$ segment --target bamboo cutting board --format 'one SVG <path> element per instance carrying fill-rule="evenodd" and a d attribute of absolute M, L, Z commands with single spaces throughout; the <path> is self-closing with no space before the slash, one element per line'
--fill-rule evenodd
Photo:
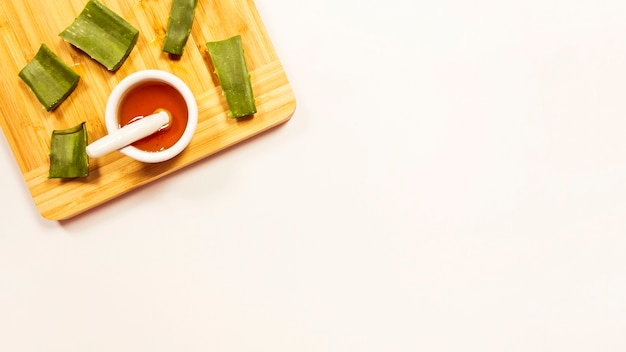
<path fill-rule="evenodd" d="M 60 38 L 58 34 L 70 24 L 83 8 L 87 0 L 1 0 L 0 5 L 0 51 L 4 55 L 0 96 L 0 125 L 40 213 L 47 219 L 60 220 L 74 216 L 289 120 L 295 110 L 295 98 L 287 78 L 252 0 L 198 0 L 192 31 L 182 56 L 179 60 L 174 60 L 161 50 L 172 0 L 100 0 L 108 7 L 127 20 L 140 31 L 137 45 L 119 70 L 112 73 Z M 53 130 L 65 129 L 86 121 L 89 143 L 105 135 L 104 112 L 107 99 L 114 86 L 127 75 L 142 69 L 161 69 L 175 74 L 188 84 L 196 98 L 199 110 L 198 128 L 190 144 L 177 158 L 158 164 L 143 164 L 116 152 L 97 159 L 90 159 L 90 174 L 87 178 L 67 180 L 48 178 L 50 137 Z M 224 39 L 237 34 L 241 35 L 258 111 L 251 119 L 235 120 L 227 117 L 227 108 L 205 46 L 206 42 Z M 78 86 L 69 98 L 52 112 L 46 112 L 35 96 L 18 76 L 18 72 L 33 58 L 42 42 L 82 77 Z"/>

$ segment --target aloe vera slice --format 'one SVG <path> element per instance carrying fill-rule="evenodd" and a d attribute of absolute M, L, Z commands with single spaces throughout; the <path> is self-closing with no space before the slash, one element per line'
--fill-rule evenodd
<path fill-rule="evenodd" d="M 32 60 L 20 71 L 18 75 L 27 85 L 48 112 L 53 110 L 65 100 L 74 90 L 79 82 L 80 76 L 60 60 L 45 44 L 41 44 L 40 48 Z"/>
<path fill-rule="evenodd" d="M 241 37 L 238 35 L 221 41 L 209 42 L 206 44 L 219 80 L 230 111 L 230 116 L 236 118 L 250 115 L 257 112 L 249 74 L 242 46 Z"/>
<path fill-rule="evenodd" d="M 176 55 L 182 55 L 186 43 L 190 34 L 196 8 L 197 0 L 173 0 L 168 22 L 168 26 L 165 37 L 162 51 Z"/>
<path fill-rule="evenodd" d="M 72 24 L 58 35 L 63 39 L 84 52 L 111 71 L 117 70 L 124 62 L 127 58 L 137 42 L 139 31 L 124 19 L 98 1 L 96 0 L 89 0 L 82 11 Z"/>
<path fill-rule="evenodd" d="M 54 130 L 52 133 L 50 149 L 50 159 L 49 178 L 70 178 L 85 177 L 89 175 L 88 164 L 88 157 L 86 152 L 87 140 L 87 132 L 85 126 L 85 121 L 80 124 L 65 130 Z"/>

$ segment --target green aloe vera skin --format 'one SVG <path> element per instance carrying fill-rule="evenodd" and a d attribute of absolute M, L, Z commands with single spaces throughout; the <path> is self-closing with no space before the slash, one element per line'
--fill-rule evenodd
<path fill-rule="evenodd" d="M 168 25 L 162 49 L 163 52 L 166 52 L 174 55 L 181 56 L 190 34 L 193 22 L 197 0 L 173 0 L 171 9 L 168 21 Z"/>
<path fill-rule="evenodd" d="M 251 115 L 257 112 L 250 77 L 245 58 L 241 40 L 241 36 L 238 35 L 221 41 L 209 42 L 206 45 L 214 66 L 215 72 L 219 80 L 230 111 L 230 117 L 237 118 Z"/>
<path fill-rule="evenodd" d="M 139 31 L 124 19 L 120 16 L 96 0 L 89 0 L 82 11 L 72 24 L 58 35 L 63 39 L 84 52 L 111 71 L 117 70 L 124 62 L 130 54 L 138 39 Z"/>
<path fill-rule="evenodd" d="M 65 130 L 54 130 L 52 133 L 50 149 L 50 159 L 49 178 L 72 178 L 85 177 L 89 175 L 88 162 L 88 156 L 86 152 L 87 140 L 87 132 L 85 126 L 85 121 L 80 124 Z"/>
<path fill-rule="evenodd" d="M 40 48 L 32 60 L 20 71 L 18 75 L 27 85 L 47 111 L 51 111 L 60 105 L 75 89 L 80 79 L 80 76 L 60 60 L 58 56 L 51 51 L 45 44 L 41 44 Z"/>

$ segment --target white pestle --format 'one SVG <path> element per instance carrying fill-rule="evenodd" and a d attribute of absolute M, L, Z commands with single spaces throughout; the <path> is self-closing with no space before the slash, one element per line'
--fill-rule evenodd
<path fill-rule="evenodd" d="M 159 112 L 137 119 L 137 121 L 130 123 L 115 131 L 97 140 L 86 147 L 86 151 L 89 156 L 93 158 L 97 158 L 125 147 L 156 132 L 163 127 L 170 123 L 170 114 L 162 108 Z"/>

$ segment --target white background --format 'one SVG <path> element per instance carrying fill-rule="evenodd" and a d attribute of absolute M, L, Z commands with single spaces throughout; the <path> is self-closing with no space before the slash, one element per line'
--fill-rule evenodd
<path fill-rule="evenodd" d="M 572 0 L 311 1 L 257 0 L 257 6 L 296 93 L 298 107 L 291 122 L 64 223 L 47 221 L 38 214 L 4 137 L 0 138 L 0 351 L 219 351 L 299 351 L 626 351 L 626 5 L 625 1 Z"/>

